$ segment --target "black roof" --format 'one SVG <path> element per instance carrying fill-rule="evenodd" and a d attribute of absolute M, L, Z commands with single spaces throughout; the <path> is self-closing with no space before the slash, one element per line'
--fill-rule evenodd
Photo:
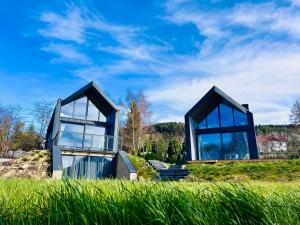
<path fill-rule="evenodd" d="M 232 105 L 239 110 L 245 113 L 249 110 L 244 106 L 238 103 L 233 99 L 226 94 L 216 86 L 213 86 L 194 106 L 185 114 L 187 115 L 185 116 L 203 114 L 198 110 L 205 109 L 206 112 L 213 108 L 214 106 L 224 100 L 225 101 Z"/>
<path fill-rule="evenodd" d="M 68 97 L 61 101 L 62 106 L 67 104 L 84 96 L 88 97 L 88 99 L 92 101 L 95 106 L 100 109 L 102 113 L 106 116 L 112 112 L 113 111 L 118 111 L 118 107 L 114 104 L 110 98 L 104 94 L 104 93 L 94 81 L 92 81 L 86 85 Z"/>

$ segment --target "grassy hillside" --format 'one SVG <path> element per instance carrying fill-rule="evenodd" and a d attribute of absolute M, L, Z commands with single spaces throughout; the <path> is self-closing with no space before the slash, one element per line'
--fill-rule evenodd
<path fill-rule="evenodd" d="M 135 156 L 128 154 L 128 156 L 130 160 L 137 170 L 138 172 L 138 179 L 141 180 L 150 180 L 154 178 L 157 174 L 157 173 L 146 161 L 146 160 L 137 156 Z"/>
<path fill-rule="evenodd" d="M 138 224 L 217 224 L 299 224 L 300 212 L 300 200 L 299 183 L 277 184 L 270 183 L 261 185 L 221 184 L 173 182 L 123 182 L 115 180 L 97 181 L 74 181 L 70 183 L 57 182 L 44 180 L 0 180 L 0 224 L 129 224 L 133 225 Z"/>
<path fill-rule="evenodd" d="M 33 150 L 35 151 L 30 151 L 25 153 L 25 155 L 21 157 L 4 163 L 0 163 L 0 177 L 5 178 L 46 178 L 48 177 L 49 163 L 49 152 L 45 150 Z"/>
<path fill-rule="evenodd" d="M 234 163 L 228 162 L 212 164 L 187 164 L 186 168 L 190 170 L 191 174 L 187 178 L 187 180 L 192 181 L 227 181 L 236 180 L 247 181 L 251 180 L 272 181 L 287 181 L 300 180 L 300 159 L 294 160 L 288 160 L 261 162 L 238 162 Z"/>

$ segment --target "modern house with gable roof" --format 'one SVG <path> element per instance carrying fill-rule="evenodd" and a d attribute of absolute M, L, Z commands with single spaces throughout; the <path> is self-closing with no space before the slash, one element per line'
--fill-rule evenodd
<path fill-rule="evenodd" d="M 185 118 L 186 148 L 187 160 L 235 160 L 258 159 L 258 153 L 253 118 L 253 114 L 250 112 L 247 104 L 240 104 L 238 103 L 214 85 L 203 97 L 186 113 Z"/>
<path fill-rule="evenodd" d="M 121 140 L 118 135 L 119 129 L 119 112 L 118 108 L 103 92 L 94 82 L 91 82 L 63 100 L 58 99 L 46 135 L 46 148 L 50 150 L 52 154 L 52 176 L 58 178 L 64 177 L 75 178 L 86 178 L 93 179 L 109 177 L 121 177 L 131 179 L 136 179 L 136 170 L 128 159 L 126 153 L 122 151 Z"/>

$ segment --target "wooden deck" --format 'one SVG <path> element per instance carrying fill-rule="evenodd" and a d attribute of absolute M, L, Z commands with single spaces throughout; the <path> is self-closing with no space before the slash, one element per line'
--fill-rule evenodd
<path fill-rule="evenodd" d="M 187 161 L 188 164 L 209 164 L 222 163 L 226 162 L 227 163 L 236 163 L 240 162 L 247 163 L 257 163 L 261 162 L 276 161 L 285 161 L 289 159 L 253 159 L 251 160 L 199 160 Z"/>

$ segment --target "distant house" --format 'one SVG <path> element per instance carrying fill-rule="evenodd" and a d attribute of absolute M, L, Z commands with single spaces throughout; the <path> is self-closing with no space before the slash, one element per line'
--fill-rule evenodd
<path fill-rule="evenodd" d="M 238 103 L 223 92 L 218 88 L 214 86 L 205 94 L 203 98 L 190 109 L 185 116 L 186 148 L 187 160 L 235 160 L 258 159 L 258 154 L 253 120 L 253 116 L 246 104 L 242 105 Z"/>
<path fill-rule="evenodd" d="M 47 131 L 46 140 L 46 148 L 50 150 L 52 154 L 52 176 L 56 178 L 66 177 L 71 178 L 84 178 L 93 179 L 109 177 L 121 177 L 130 179 L 134 179 L 136 175 L 136 171 L 128 159 L 126 153 L 121 151 L 121 142 L 118 136 L 119 130 L 119 111 L 117 107 L 103 92 L 94 82 L 91 82 L 63 100 L 58 99 Z"/>
<path fill-rule="evenodd" d="M 269 135 L 269 136 L 262 135 L 258 135 L 256 138 L 259 150 L 259 152 L 264 153 L 281 152 L 285 152 L 288 150 L 287 147 L 287 141 L 286 137 L 282 136 Z"/>

